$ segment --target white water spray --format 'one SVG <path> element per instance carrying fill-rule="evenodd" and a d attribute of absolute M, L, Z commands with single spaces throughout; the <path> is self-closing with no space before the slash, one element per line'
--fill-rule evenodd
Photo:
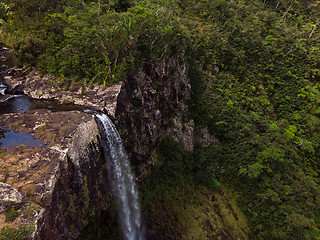
<path fill-rule="evenodd" d="M 6 88 L 6 84 L 5 86 L 4 84 L 0 82 L 0 93 L 1 95 L 5 95 L 5 91 L 7 87 Z"/>
<path fill-rule="evenodd" d="M 130 167 L 127 155 L 122 144 L 120 136 L 111 120 L 104 114 L 96 114 L 99 124 L 103 130 L 101 134 L 104 142 L 104 152 L 108 167 L 109 180 L 113 193 L 116 197 L 118 202 L 120 220 L 122 233 L 125 240 L 144 240 L 144 228 L 142 224 L 139 202 L 134 178 L 132 173 Z"/>

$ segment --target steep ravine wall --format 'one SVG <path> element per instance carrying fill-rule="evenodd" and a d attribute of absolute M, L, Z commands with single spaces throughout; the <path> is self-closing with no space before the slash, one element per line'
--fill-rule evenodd
<path fill-rule="evenodd" d="M 183 53 L 176 58 L 168 58 L 159 63 L 154 63 L 150 62 L 146 63 L 134 74 L 130 75 L 123 81 L 118 98 L 116 112 L 117 126 L 124 141 L 124 145 L 128 151 L 132 164 L 137 167 L 137 172 L 139 176 L 144 176 L 154 164 L 154 160 L 151 154 L 159 142 L 161 136 L 170 135 L 182 145 L 187 150 L 193 151 L 194 125 L 193 120 L 189 119 L 188 109 L 186 102 L 190 97 L 191 87 L 186 72 L 186 66 Z"/>
<path fill-rule="evenodd" d="M 70 144 L 64 160 L 60 163 L 59 170 L 56 177 L 56 182 L 52 194 L 46 203 L 46 210 L 38 225 L 39 229 L 35 238 L 40 240 L 47 239 L 74 239 L 79 235 L 81 231 L 88 223 L 91 217 L 98 212 L 104 209 L 109 204 L 106 199 L 110 199 L 107 178 L 106 165 L 102 157 L 101 145 L 99 131 L 95 119 L 88 122 L 81 124 L 72 136 L 72 143 Z"/>
<path fill-rule="evenodd" d="M 167 165 L 177 167 L 176 163 L 165 162 L 160 156 L 161 140 L 168 141 L 164 136 L 170 136 L 178 143 L 176 149 L 169 149 L 179 154 L 168 152 L 168 155 L 177 156 L 180 160 L 171 157 L 169 161 L 179 162 L 182 158 L 188 156 L 180 153 L 179 145 L 192 156 L 195 140 L 204 148 L 219 140 L 212 137 L 207 129 L 196 130 L 188 108 L 188 102 L 191 96 L 191 87 L 187 72 L 186 56 L 182 52 L 179 56 L 167 58 L 160 62 L 147 62 L 134 74 L 129 75 L 123 82 L 119 93 L 116 111 L 116 123 L 138 178 L 141 182 L 141 195 L 142 206 L 147 226 L 147 238 L 152 239 L 212 239 L 231 240 L 250 239 L 249 232 L 245 217 L 237 205 L 232 192 L 228 188 L 223 186 L 217 192 L 206 189 L 196 184 L 192 176 L 185 176 L 183 182 L 168 180 L 171 176 L 166 174 L 169 170 L 173 175 L 180 170 L 164 168 L 167 172 L 159 172 L 163 165 Z M 192 175 L 192 171 L 186 174 Z"/>

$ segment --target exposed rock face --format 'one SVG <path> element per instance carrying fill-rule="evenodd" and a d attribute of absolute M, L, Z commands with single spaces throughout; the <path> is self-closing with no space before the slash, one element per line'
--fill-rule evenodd
<path fill-rule="evenodd" d="M 18 191 L 9 185 L 4 183 L 0 182 L 0 213 L 2 213 L 8 209 L 9 204 L 16 204 L 21 202 L 23 197 Z"/>
<path fill-rule="evenodd" d="M 7 226 L 35 226 L 33 233 L 33 238 L 38 240 L 53 239 L 75 239 L 90 220 L 90 217 L 107 206 L 111 197 L 109 190 L 105 163 L 102 159 L 101 141 L 98 127 L 92 115 L 78 112 L 61 112 L 53 113 L 47 110 L 38 110 L 17 114 L 9 114 L 1 115 L 0 126 L 28 133 L 32 133 L 35 138 L 39 138 L 49 145 L 42 148 L 33 148 L 26 146 L 13 147 L 0 149 L 5 151 L 5 155 L 1 155 L 0 168 L 0 186 L 0 228 Z M 186 67 L 183 53 L 179 57 L 168 59 L 160 63 L 147 63 L 134 75 L 129 75 L 122 85 L 117 85 L 106 89 L 96 86 L 91 89 L 85 89 L 82 85 L 75 86 L 70 90 L 62 90 L 55 78 L 48 76 L 41 77 L 35 69 L 28 74 L 25 69 L 11 68 L 5 68 L 6 73 L 4 79 L 10 94 L 24 93 L 34 98 L 45 99 L 55 99 L 61 102 L 71 102 L 103 111 L 116 118 L 117 124 L 133 164 L 137 166 L 139 177 L 143 177 L 154 164 L 152 153 L 157 146 L 162 136 L 167 135 L 171 136 L 187 150 L 192 151 L 194 139 L 206 147 L 216 140 L 204 129 L 195 133 L 193 120 L 188 119 L 188 109 L 186 102 L 190 97 L 191 87 L 186 72 Z M 19 216 L 11 222 L 7 221 L 5 215 L 12 207 L 19 212 Z"/>
<path fill-rule="evenodd" d="M 7 226 L 35 226 L 32 238 L 41 240 L 48 239 L 75 239 L 90 220 L 90 217 L 107 206 L 107 201 L 110 197 L 105 164 L 101 157 L 100 134 L 94 116 L 76 111 L 70 112 L 59 112 L 53 113 L 47 110 L 37 110 L 18 114 L 4 114 L 0 120 L 0 126 L 28 133 L 32 133 L 34 137 L 42 139 L 48 145 L 41 148 L 34 148 L 24 145 L 6 148 L 0 147 L 2 151 L 0 170 L 0 180 L 5 183 L 0 183 L 0 228 Z M 19 216 L 11 222 L 6 220 L 5 213 L 14 207 Z"/>
<path fill-rule="evenodd" d="M 116 112 L 116 116 L 121 136 L 126 140 L 124 144 L 131 156 L 131 160 L 134 165 L 138 166 L 139 174 L 143 175 L 148 166 L 153 164 L 151 157 L 151 152 L 157 145 L 162 135 L 169 135 L 175 138 L 187 150 L 193 150 L 194 125 L 193 121 L 188 119 L 188 110 L 186 102 L 190 97 L 191 87 L 186 72 L 186 67 L 183 53 L 176 59 L 171 58 L 157 64 L 147 63 L 135 75 L 131 75 L 123 82 L 119 96 Z M 151 159 L 147 163 L 146 159 Z"/>
<path fill-rule="evenodd" d="M 195 136 L 194 137 L 196 142 L 198 142 L 203 147 L 207 147 L 211 145 L 212 143 L 216 143 L 219 142 L 219 139 L 215 138 L 209 133 L 208 129 L 204 128 L 201 129 L 195 132 Z"/>

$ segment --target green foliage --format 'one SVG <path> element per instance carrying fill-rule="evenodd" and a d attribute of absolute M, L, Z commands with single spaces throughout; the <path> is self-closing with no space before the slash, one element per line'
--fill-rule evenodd
<path fill-rule="evenodd" d="M 115 203 L 108 205 L 107 203 L 106 210 L 96 214 L 86 227 L 79 237 L 76 239 L 81 240 L 92 240 L 90 239 L 102 240 L 106 239 L 106 236 L 108 236 L 108 239 L 120 240 L 121 234 L 119 227 L 118 218 L 118 213 L 117 208 Z"/>
<path fill-rule="evenodd" d="M 6 222 L 11 222 L 15 220 L 20 214 L 20 212 L 14 207 L 16 206 L 11 206 L 7 212 L 5 214 L 6 218 Z"/>
<path fill-rule="evenodd" d="M 0 25 L 3 24 L 6 17 L 8 13 L 9 8 L 8 5 L 4 4 L 6 3 L 0 2 Z"/>
<path fill-rule="evenodd" d="M 131 8 L 131 4 L 128 0 L 105 3 L 100 1 L 96 2 L 92 1 L 86 4 L 84 9 L 82 5 L 75 4 L 76 1 L 69 1 L 64 5 L 57 0 L 57 6 L 51 8 L 51 3 L 45 2 L 39 6 L 39 10 L 34 17 L 29 16 L 29 12 L 35 12 L 39 3 L 32 3 L 22 6 L 11 3 L 13 13 L 10 17 L 8 23 L 3 25 L 3 35 L 0 39 L 10 47 L 14 49 L 20 64 L 29 64 L 37 67 L 44 73 L 50 73 L 62 77 L 70 77 L 76 79 L 83 79 L 87 82 L 98 82 L 105 86 L 115 84 L 125 77 L 128 72 L 134 71 L 143 64 L 144 59 L 161 60 L 165 57 L 180 53 L 184 46 L 184 40 L 175 19 L 170 18 L 166 7 L 158 8 L 157 5 L 138 4 Z"/>
<path fill-rule="evenodd" d="M 30 235 L 33 229 L 32 227 L 20 226 L 16 229 L 17 228 L 11 228 L 7 226 L 1 229 L 0 230 L 0 240 L 26 240 L 31 239 L 31 237 Z"/>
<path fill-rule="evenodd" d="M 7 154 L 6 151 L 0 150 L 0 157 L 5 156 Z"/>
<path fill-rule="evenodd" d="M 143 215 L 146 219 L 147 228 L 154 230 L 149 237 L 153 239 L 219 239 L 223 235 L 222 231 L 227 228 L 228 233 L 233 237 L 241 237 L 241 239 L 248 239 L 248 230 L 245 218 L 238 214 L 240 212 L 234 209 L 235 205 L 233 201 L 229 198 L 229 203 L 225 198 L 225 188 L 215 179 L 209 177 L 211 181 L 208 188 L 203 186 L 204 182 L 199 185 L 196 178 L 193 174 L 195 169 L 193 169 L 195 162 L 199 159 L 193 159 L 193 154 L 183 151 L 179 143 L 168 137 L 164 137 L 159 144 L 158 153 L 154 154 L 156 161 L 155 169 L 149 174 L 145 181 L 141 183 L 139 190 Z M 199 146 L 197 151 L 201 151 Z"/>
<path fill-rule="evenodd" d="M 169 137 L 163 137 L 159 145 L 159 150 L 156 167 L 153 171 L 153 177 L 148 181 L 150 182 L 146 185 L 152 189 L 156 188 L 157 186 L 162 187 L 170 185 L 170 186 L 174 186 L 182 182 L 187 172 L 191 171 L 192 163 L 192 154 L 184 151 L 178 142 L 176 142 L 173 138 Z"/>
<path fill-rule="evenodd" d="M 191 109 L 198 127 L 208 127 L 211 133 L 220 138 L 220 142 L 206 149 L 195 148 L 195 159 L 198 182 L 206 186 L 210 186 L 211 178 L 224 182 L 232 182 L 236 189 L 242 189 L 242 197 L 240 203 L 249 220 L 256 235 L 262 239 L 311 239 L 318 238 L 319 206 L 319 165 L 316 157 L 318 153 L 318 120 L 317 104 L 319 100 L 317 77 L 313 77 L 317 72 L 318 62 L 311 66 L 308 59 L 314 59 L 316 53 L 312 49 L 317 48 L 317 42 L 320 36 L 316 32 L 309 38 L 317 18 L 309 13 L 318 9 L 318 3 L 307 7 L 301 2 L 265 2 L 259 1 L 254 4 L 244 4 L 240 1 L 200 1 L 195 8 L 191 1 L 184 1 L 182 5 L 188 17 L 185 22 L 195 34 L 189 35 L 192 40 L 194 66 L 198 66 L 200 74 L 194 76 L 189 72 L 193 90 L 199 89 L 193 98 Z M 308 204 L 300 198 L 301 194 L 307 198 Z"/>
<path fill-rule="evenodd" d="M 130 6 L 129 0 L 117 0 L 115 9 L 117 10 L 115 11 L 122 12 L 127 11 L 127 10 Z"/>

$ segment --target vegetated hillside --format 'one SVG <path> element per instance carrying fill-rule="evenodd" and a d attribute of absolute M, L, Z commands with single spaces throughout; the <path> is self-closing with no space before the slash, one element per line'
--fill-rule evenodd
<path fill-rule="evenodd" d="M 64 77 L 70 77 L 87 85 L 94 81 L 108 86 L 120 80 L 146 61 L 156 62 L 186 50 L 188 65 L 188 74 L 192 84 L 193 93 L 189 105 L 198 128 L 207 127 L 212 134 L 219 138 L 220 142 L 205 149 L 197 146 L 191 158 L 178 151 L 176 156 L 170 156 L 171 167 L 157 166 L 155 173 L 142 187 L 145 201 L 162 201 L 165 196 L 181 196 L 181 191 L 176 191 L 175 187 L 196 181 L 194 188 L 207 187 L 207 191 L 216 192 L 224 185 L 238 194 L 238 204 L 246 216 L 254 238 L 261 239 L 319 239 L 320 214 L 319 161 L 320 125 L 320 75 L 319 66 L 320 56 L 319 1 L 292 1 L 287 0 L 267 1 L 217 0 L 125 1 L 89 1 L 61 0 L 49 1 L 1 0 L 6 4 L 0 4 L 1 30 L 0 42 L 15 50 L 19 63 L 37 66 L 41 71 Z M 175 231 L 181 231 L 175 236 L 182 237 L 185 230 L 181 222 L 171 220 L 177 217 L 167 214 L 170 224 L 163 227 L 170 235 Z M 160 145 L 159 163 L 167 163 Z M 144 202 L 146 209 L 152 205 Z M 151 191 L 165 193 L 157 195 Z M 168 212 L 175 207 L 168 206 Z M 159 181 L 152 180 L 156 176 Z"/>

